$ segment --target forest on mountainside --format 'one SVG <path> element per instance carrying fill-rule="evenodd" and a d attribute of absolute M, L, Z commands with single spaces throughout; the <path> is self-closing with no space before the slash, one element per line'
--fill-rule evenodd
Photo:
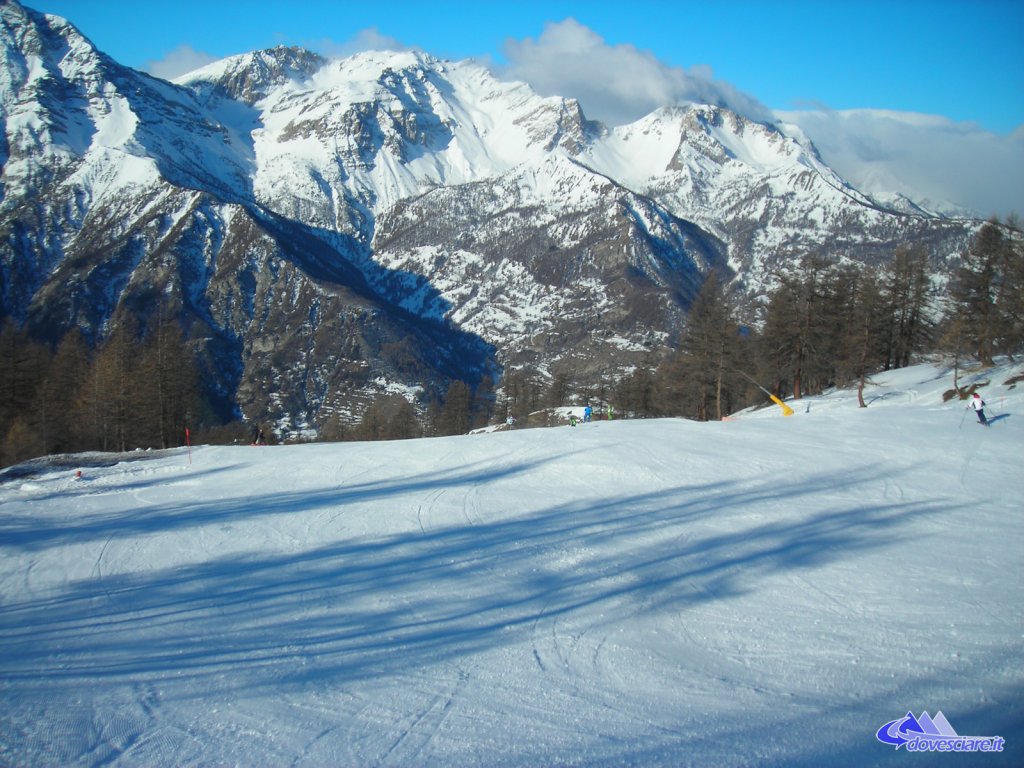
<path fill-rule="evenodd" d="M 881 270 L 854 264 L 839 264 L 819 255 L 806 255 L 796 273 L 784 276 L 767 299 L 762 326 L 757 330 L 740 325 L 738 309 L 712 274 L 691 308 L 677 352 L 655 368 L 637 370 L 616 389 L 616 399 L 624 413 L 636 416 L 680 416 L 700 420 L 719 419 L 764 399 L 764 389 L 781 398 L 797 399 L 833 387 L 862 387 L 873 373 L 907 366 L 920 354 L 942 354 L 957 364 L 968 359 L 991 366 L 996 355 L 1013 355 L 1024 351 L 1024 248 L 1018 227 L 991 221 L 983 225 L 946 285 L 936 285 L 928 266 L 928 254 L 922 249 L 899 249 Z"/>
<path fill-rule="evenodd" d="M 983 225 L 946 284 L 937 285 L 924 249 L 899 249 L 883 269 L 838 263 L 820 254 L 807 254 L 796 273 L 780 276 L 777 287 L 767 296 L 758 327 L 742 322 L 743 313 L 717 274 L 711 272 L 689 310 L 686 327 L 674 350 L 616 382 L 582 383 L 564 371 L 549 377 L 525 368 L 506 370 L 500 382 L 486 379 L 475 387 L 458 379 L 418 407 L 399 394 L 381 395 L 354 424 L 332 416 L 319 426 L 319 440 L 376 440 L 459 434 L 512 417 L 521 426 L 549 423 L 548 409 L 589 403 L 598 413 L 630 418 L 663 417 L 715 420 L 765 400 L 766 394 L 795 399 L 833 387 L 863 387 L 873 373 L 906 366 L 922 354 L 943 354 L 958 367 L 967 360 L 990 366 L 996 356 L 1024 352 L 1024 238 L 1015 219 L 1004 224 L 995 219 Z M 248 442 L 257 427 L 272 439 L 271 426 L 222 419 L 216 411 L 198 359 L 170 309 L 142 329 L 130 314 L 117 319 L 107 337 L 94 347 L 75 329 L 54 346 L 33 338 L 9 317 L 0 330 L 0 465 L 5 466 L 42 455 L 87 451 L 118 451 L 179 446 L 187 441 L 217 443 Z"/>

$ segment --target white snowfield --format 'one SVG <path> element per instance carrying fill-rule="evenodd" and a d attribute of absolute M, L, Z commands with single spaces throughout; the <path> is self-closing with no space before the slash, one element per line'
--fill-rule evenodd
<path fill-rule="evenodd" d="M 1004 738 L 1003 752 L 950 755 L 941 765 L 1024 765 L 1024 569 L 1024 384 L 1004 385 L 1022 366 L 1007 365 L 967 377 L 980 382 L 993 426 L 981 427 L 959 401 L 942 403 L 950 372 L 925 365 L 878 376 L 863 410 L 849 391 L 798 401 L 789 419 L 773 406 L 715 424 L 677 420 L 623 421 L 392 443 L 195 448 L 126 457 L 77 456 L 15 468 L 0 475 L 0 760 L 4 766 L 720 766 L 927 765 L 938 759 L 878 741 L 876 731 L 907 714 L 939 713 L 958 734 Z"/>

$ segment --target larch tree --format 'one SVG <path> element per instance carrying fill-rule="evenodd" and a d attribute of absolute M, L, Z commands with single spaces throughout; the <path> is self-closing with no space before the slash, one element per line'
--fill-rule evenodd
<path fill-rule="evenodd" d="M 962 254 L 961 263 L 954 276 L 950 289 L 952 304 L 953 321 L 959 325 L 965 338 L 969 341 L 978 360 L 984 365 L 992 365 L 998 342 L 1003 330 L 997 300 L 1002 289 L 1007 247 L 1005 238 L 999 223 L 993 220 L 983 225 L 968 249 Z"/>
<path fill-rule="evenodd" d="M 730 382 L 736 378 L 735 370 L 739 335 L 733 306 L 718 276 L 713 272 L 708 275 L 688 312 L 686 325 L 680 340 L 679 356 L 672 367 L 673 375 L 681 378 L 681 397 L 688 402 L 690 412 L 699 420 L 721 419 L 727 413 L 730 397 Z"/>

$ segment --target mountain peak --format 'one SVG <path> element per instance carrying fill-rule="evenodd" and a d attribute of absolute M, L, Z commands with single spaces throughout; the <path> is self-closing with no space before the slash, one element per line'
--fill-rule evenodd
<path fill-rule="evenodd" d="M 119 66 L 99 51 L 77 28 L 63 17 L 40 13 L 11 0 L 0 2 L 0 105 L 7 106 L 9 99 L 31 80 L 40 80 L 48 77 L 74 79 L 83 75 L 96 80 L 112 76 L 112 71 Z"/>
<path fill-rule="evenodd" d="M 233 56 L 214 62 L 175 79 L 176 83 L 190 88 L 198 92 L 207 91 L 212 95 L 235 100 L 250 106 L 265 98 L 273 89 L 290 82 L 305 80 L 326 64 L 327 60 L 315 53 L 299 47 L 278 46 L 273 48 Z"/>
<path fill-rule="evenodd" d="M 344 408 L 355 414 L 387 386 L 435 387 L 448 376 L 472 381 L 499 366 L 535 365 L 542 370 L 606 378 L 670 347 L 707 270 L 733 275 L 753 297 L 767 289 L 781 266 L 822 248 L 840 258 L 878 262 L 899 242 L 943 248 L 935 263 L 959 249 L 969 225 L 908 216 L 858 197 L 808 149 L 809 143 L 715 105 L 670 106 L 613 131 L 589 120 L 576 100 L 538 94 L 524 83 L 503 81 L 478 63 L 443 61 L 418 51 L 368 51 L 332 61 L 304 49 L 280 46 L 222 59 L 170 83 L 116 64 L 60 20 L 5 2 L 0 13 L 0 233 L 17 233 L 0 242 L 0 314 L 22 318 L 46 334 L 75 324 L 100 335 L 126 307 L 150 307 L 157 293 L 180 311 L 224 371 L 219 387 L 249 415 L 313 421 Z"/>

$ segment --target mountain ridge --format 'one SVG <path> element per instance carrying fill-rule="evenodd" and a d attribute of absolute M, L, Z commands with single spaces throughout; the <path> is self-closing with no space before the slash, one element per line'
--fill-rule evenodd
<path fill-rule="evenodd" d="M 248 418 L 273 421 L 282 433 L 316 429 L 332 414 L 352 420 L 378 393 L 404 387 L 422 408 L 455 377 L 474 383 L 510 367 L 533 366 L 546 375 L 569 370 L 584 380 L 609 380 L 672 347 L 702 279 L 712 269 L 730 279 L 739 295 L 754 299 L 807 252 L 826 251 L 837 258 L 879 264 L 900 244 L 928 246 L 937 273 L 963 248 L 978 222 L 932 216 L 922 209 L 892 210 L 849 186 L 822 161 L 808 140 L 715 106 L 666 107 L 630 125 L 610 129 L 587 118 L 577 101 L 536 95 L 523 83 L 503 83 L 476 63 L 442 61 L 426 54 L 370 52 L 334 61 L 302 49 L 279 47 L 226 58 L 168 83 L 121 66 L 100 52 L 69 23 L 10 2 L 3 6 L 0 107 L 5 135 L 0 204 L 0 291 L 3 313 L 51 338 L 75 326 L 100 339 L 124 312 L 152 313 L 154 302 L 169 303 L 203 354 L 226 404 Z"/>

